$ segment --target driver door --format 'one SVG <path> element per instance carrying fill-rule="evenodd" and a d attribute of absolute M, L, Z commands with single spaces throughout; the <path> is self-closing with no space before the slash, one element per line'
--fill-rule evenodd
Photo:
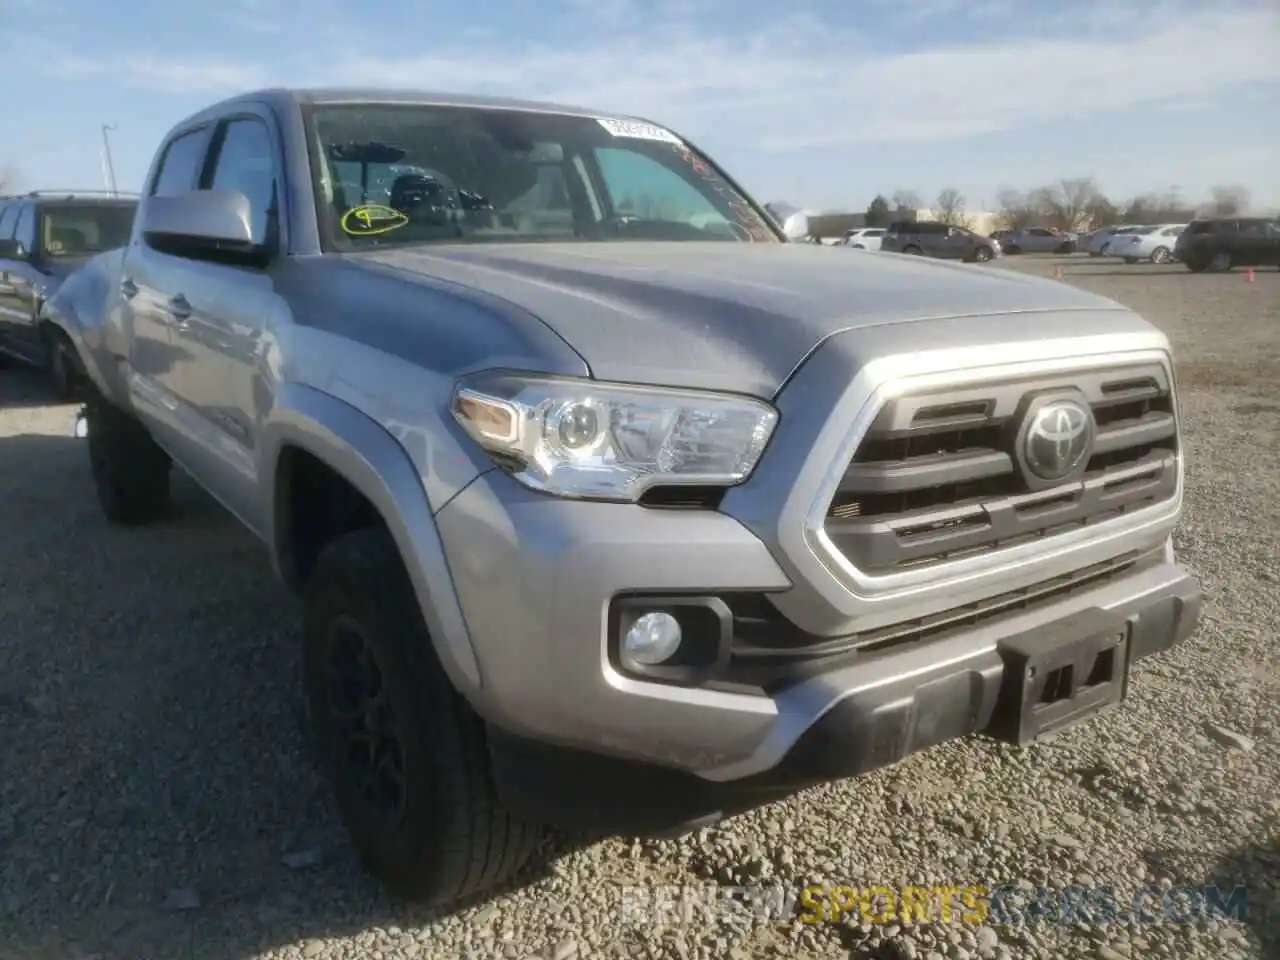
<path fill-rule="evenodd" d="M 136 229 L 124 256 L 119 293 L 123 319 L 129 334 L 129 392 L 134 408 L 172 456 L 184 464 L 189 458 L 191 448 L 187 433 L 182 429 L 180 379 L 183 353 L 174 340 L 174 328 L 182 319 L 174 310 L 182 260 L 148 245 L 140 228 Z M 177 133 L 162 149 L 158 169 L 153 173 L 149 196 L 173 196 L 193 189 L 205 157 L 209 131 L 205 125 Z"/>
<path fill-rule="evenodd" d="M 288 316 L 288 305 L 276 291 L 274 269 L 176 257 L 169 302 L 176 302 L 180 314 L 171 328 L 174 348 L 180 359 L 176 389 L 190 468 L 210 493 L 254 531 L 264 530 L 263 502 L 258 489 L 257 444 L 264 408 L 263 336 L 272 317 Z M 217 121 L 199 189 L 236 190 L 249 199 L 254 243 L 277 252 L 281 247 L 277 214 L 282 166 L 277 137 L 269 116 L 247 111 Z"/>

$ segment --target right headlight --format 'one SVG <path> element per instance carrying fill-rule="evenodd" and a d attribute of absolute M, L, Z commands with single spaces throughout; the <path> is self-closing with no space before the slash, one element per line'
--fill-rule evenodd
<path fill-rule="evenodd" d="M 770 405 L 750 398 L 713 393 L 607 383 L 584 379 L 539 377 L 511 374 L 488 374 L 462 381 L 454 392 L 453 415 L 468 433 L 528 487 L 558 496 L 635 502 L 650 488 L 665 485 L 731 486 L 743 482 L 752 472 L 774 429 L 778 415 Z"/>

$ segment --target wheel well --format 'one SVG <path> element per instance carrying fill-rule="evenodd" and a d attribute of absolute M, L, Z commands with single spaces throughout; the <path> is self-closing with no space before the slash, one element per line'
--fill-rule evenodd
<path fill-rule="evenodd" d="M 371 502 L 348 480 L 319 458 L 301 448 L 286 446 L 281 451 L 276 472 L 276 516 L 282 572 L 287 582 L 295 588 L 306 582 L 324 548 L 336 538 L 356 530 L 385 525 L 384 520 Z"/>
<path fill-rule="evenodd" d="M 60 339 L 71 344 L 71 339 L 67 333 L 59 325 L 48 319 L 44 319 L 39 322 L 38 328 L 41 335 L 46 341 L 51 342 L 56 338 Z"/>

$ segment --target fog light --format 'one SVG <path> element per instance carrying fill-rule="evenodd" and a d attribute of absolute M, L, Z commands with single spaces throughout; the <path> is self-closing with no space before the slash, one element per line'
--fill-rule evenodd
<path fill-rule="evenodd" d="M 623 651 L 637 664 L 644 666 L 655 666 L 671 658 L 679 648 L 682 638 L 681 628 L 676 618 L 666 612 L 650 612 L 639 617 L 627 631 L 623 639 Z"/>
<path fill-rule="evenodd" d="M 74 429 L 74 436 L 77 438 L 85 438 L 88 434 L 88 428 L 87 417 L 85 413 L 81 412 L 76 417 Z"/>

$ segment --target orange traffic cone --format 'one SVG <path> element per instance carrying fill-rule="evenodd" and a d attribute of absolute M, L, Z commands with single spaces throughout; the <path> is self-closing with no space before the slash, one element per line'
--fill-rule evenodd
<path fill-rule="evenodd" d="M 1245 276 L 1245 282 L 1252 283 L 1254 282 L 1254 269 L 1251 267 L 1246 270 Z"/>

